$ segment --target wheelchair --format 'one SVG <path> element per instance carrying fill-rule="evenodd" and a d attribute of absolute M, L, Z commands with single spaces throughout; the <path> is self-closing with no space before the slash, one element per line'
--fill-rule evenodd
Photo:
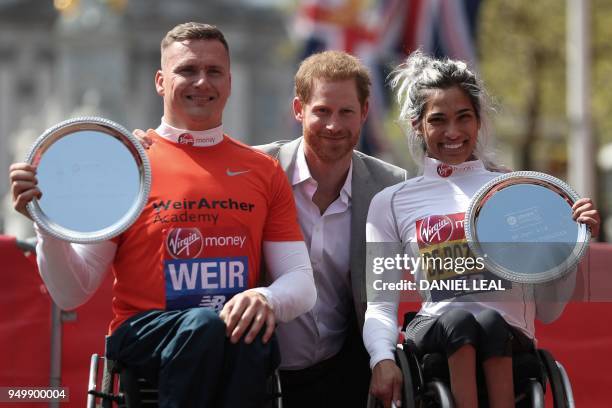
<path fill-rule="evenodd" d="M 92 354 L 90 362 L 88 389 L 87 408 L 151 408 L 158 407 L 158 396 L 156 386 L 133 370 L 123 366 L 118 362 L 96 354 Z M 263 408 L 282 408 L 282 400 L 280 376 L 276 370 L 273 375 L 268 379 L 266 389 L 267 398 Z M 100 371 L 102 375 L 100 384 L 97 383 Z"/>
<path fill-rule="evenodd" d="M 398 345 L 395 354 L 397 363 L 405 380 L 402 386 L 402 408 L 427 408 L 431 407 L 448 408 L 454 408 L 455 404 L 450 389 L 450 379 L 447 358 L 443 353 L 433 353 L 420 356 L 414 344 L 410 340 Z M 538 349 L 533 352 L 522 352 L 513 354 L 513 373 L 515 392 L 515 405 L 522 408 L 530 407 L 537 408 L 544 407 L 544 393 L 548 383 L 553 399 L 553 407 L 558 408 L 575 408 L 570 380 L 563 366 L 553 358 L 550 352 L 542 349 Z M 488 407 L 483 373 L 479 367 L 477 374 L 479 407 Z M 370 395 L 367 408 L 375 408 L 381 405 Z M 404 329 L 416 313 L 410 312 L 405 315 Z"/>

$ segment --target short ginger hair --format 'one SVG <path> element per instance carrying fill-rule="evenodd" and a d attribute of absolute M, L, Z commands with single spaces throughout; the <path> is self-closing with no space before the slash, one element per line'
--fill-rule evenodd
<path fill-rule="evenodd" d="M 345 52 L 339 51 L 326 51 L 311 55 L 301 63 L 295 76 L 295 95 L 304 103 L 308 103 L 311 97 L 313 88 L 314 80 L 319 79 L 330 81 L 337 81 L 354 79 L 359 101 L 363 108 L 370 94 L 370 88 L 371 82 L 368 70 L 359 59 Z"/>

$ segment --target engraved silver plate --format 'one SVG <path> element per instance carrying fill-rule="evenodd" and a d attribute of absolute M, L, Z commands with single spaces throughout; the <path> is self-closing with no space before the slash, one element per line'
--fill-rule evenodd
<path fill-rule="evenodd" d="M 34 144 L 26 158 L 27 162 L 37 166 L 37 176 L 42 196 L 40 200 L 34 199 L 28 204 L 27 208 L 32 218 L 44 231 L 57 238 L 78 243 L 90 243 L 111 239 L 127 229 L 139 216 L 147 201 L 151 183 L 151 169 L 144 149 L 136 138 L 123 127 L 109 120 L 96 117 L 81 117 L 62 122 L 45 131 Z"/>
<path fill-rule="evenodd" d="M 571 207 L 579 198 L 572 188 L 562 181 L 547 174 L 530 171 L 519 171 L 505 174 L 492 180 L 480 189 L 472 199 L 465 216 L 465 234 L 474 256 L 483 258 L 485 266 L 493 273 L 500 277 L 514 282 L 536 284 L 554 280 L 563 276 L 574 268 L 586 251 L 590 237 L 590 232 L 587 226 L 573 220 Z"/>

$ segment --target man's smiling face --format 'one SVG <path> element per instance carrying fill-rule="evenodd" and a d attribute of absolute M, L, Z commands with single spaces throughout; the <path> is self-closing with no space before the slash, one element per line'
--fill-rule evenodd
<path fill-rule="evenodd" d="M 170 125 L 179 128 L 193 130 L 204 130 L 213 128 L 221 125 L 223 110 L 230 94 L 231 85 L 230 64 L 228 52 L 221 42 L 214 40 L 188 40 L 171 43 L 162 53 L 162 69 L 156 73 L 155 81 L 157 93 L 164 98 L 164 119 Z"/>
<path fill-rule="evenodd" d="M 305 143 L 305 152 L 308 158 L 310 153 L 314 153 L 321 162 L 331 163 L 351 156 L 353 150 L 358 142 L 360 133 L 368 112 L 368 101 L 362 106 L 359 100 L 356 84 L 354 79 L 334 81 L 315 79 L 312 86 L 312 94 L 309 101 L 301 101 L 297 96 L 294 100 L 294 112 L 296 120 L 302 123 L 303 132 Z"/>

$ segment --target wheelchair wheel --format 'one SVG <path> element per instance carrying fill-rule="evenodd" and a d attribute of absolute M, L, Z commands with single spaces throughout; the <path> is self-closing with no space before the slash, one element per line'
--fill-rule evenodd
<path fill-rule="evenodd" d="M 515 408 L 545 408 L 544 398 L 544 394 L 542 384 L 538 380 L 534 379 L 529 381 L 526 385 L 523 393 L 515 396 Z"/>
<path fill-rule="evenodd" d="M 454 400 L 450 391 L 448 387 L 444 382 L 437 380 L 433 380 L 427 383 L 427 388 L 424 395 L 424 401 L 425 407 L 453 408 L 455 407 Z"/>
<path fill-rule="evenodd" d="M 416 408 L 416 393 L 417 389 L 415 386 L 413 378 L 413 372 L 406 353 L 399 344 L 395 352 L 397 363 L 403 375 L 402 396 L 402 407 L 411 408 Z"/>
<path fill-rule="evenodd" d="M 553 404 L 555 408 L 572 408 L 574 404 L 570 404 L 568 400 L 568 395 L 566 392 L 566 385 L 563 378 L 562 373 L 553 357 L 548 351 L 539 348 L 538 353 L 543 363 L 547 374 L 553 399 Z"/>
<path fill-rule="evenodd" d="M 416 388 L 412 377 L 413 371 L 409 362 L 409 359 L 401 345 L 398 345 L 395 351 L 395 355 L 396 363 L 400 369 L 403 377 L 402 390 L 402 408 L 416 408 Z M 377 401 L 375 397 L 370 394 L 369 393 L 367 403 L 367 408 L 379 408 L 383 406 Z"/>
<path fill-rule="evenodd" d="M 125 408 L 125 400 L 124 396 L 121 392 L 117 393 L 115 391 L 117 383 L 117 373 L 115 370 L 114 362 L 96 354 L 92 354 L 90 362 L 90 367 L 88 387 L 87 408 Z M 99 388 L 98 385 L 99 361 L 103 362 L 102 377 Z"/>
<path fill-rule="evenodd" d="M 569 378 L 565 369 L 561 363 L 557 361 L 555 361 L 557 367 L 561 375 L 563 381 L 565 394 L 567 403 L 570 408 L 575 408 L 575 400 L 574 402 L 573 392 Z"/>
<path fill-rule="evenodd" d="M 264 404 L 264 408 L 282 408 L 282 393 L 280 377 L 278 370 L 275 370 L 274 374 L 268 378 L 266 386 L 266 394 L 267 396 L 266 401 Z"/>

